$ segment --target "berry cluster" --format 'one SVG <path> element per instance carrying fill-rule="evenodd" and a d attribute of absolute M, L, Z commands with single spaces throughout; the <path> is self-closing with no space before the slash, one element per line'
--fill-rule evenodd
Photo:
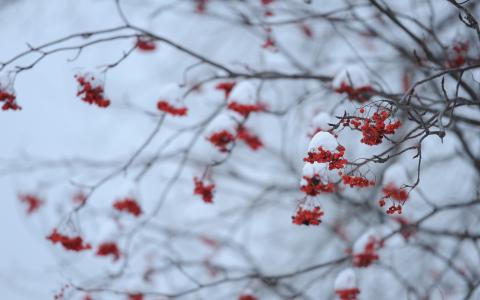
<path fill-rule="evenodd" d="M 213 203 L 213 193 L 215 188 L 215 184 L 211 183 L 212 184 L 206 184 L 196 177 L 194 177 L 194 183 L 195 187 L 194 190 L 194 194 L 197 195 L 201 196 L 204 202 L 207 203 Z"/>
<path fill-rule="evenodd" d="M 319 206 L 316 206 L 311 209 L 305 209 L 301 207 L 298 208 L 295 216 L 292 216 L 292 223 L 298 225 L 319 225 L 321 222 L 320 218 L 321 218 L 324 214 L 323 210 L 322 212 Z"/>
<path fill-rule="evenodd" d="M 104 95 L 104 89 L 102 85 L 94 82 L 96 77 L 90 76 L 75 75 L 77 81 L 80 86 L 76 96 L 81 96 L 81 100 L 90 104 L 94 104 L 102 108 L 107 108 L 110 104 L 110 100 L 106 99 Z"/>
<path fill-rule="evenodd" d="M 21 108 L 16 102 L 16 96 L 12 93 L 0 89 L 0 102 L 4 102 L 2 106 L 2 110 L 6 111 L 7 110 L 20 110 Z"/>
<path fill-rule="evenodd" d="M 229 145 L 234 142 L 235 138 L 235 137 L 232 133 L 227 130 L 221 130 L 211 134 L 207 139 L 209 141 L 221 152 L 228 152 L 229 150 Z"/>
<path fill-rule="evenodd" d="M 348 289 L 343 289 L 335 290 L 335 293 L 339 296 L 340 300 L 356 300 L 358 295 L 360 292 L 361 291 L 357 288 L 350 288 Z"/>
<path fill-rule="evenodd" d="M 366 178 L 362 176 L 353 176 L 345 174 L 345 175 L 342 176 L 342 180 L 345 185 L 349 185 L 351 187 L 357 187 L 362 188 L 375 185 L 375 181 L 371 181 Z"/>
<path fill-rule="evenodd" d="M 239 126 L 237 130 L 237 138 L 242 141 L 246 143 L 253 151 L 255 151 L 263 147 L 263 143 L 262 142 L 258 136 L 250 132 L 247 128 L 243 126 Z"/>
<path fill-rule="evenodd" d="M 38 196 L 31 194 L 21 194 L 18 196 L 20 201 L 27 204 L 27 214 L 31 214 L 38 210 L 45 202 L 46 201 L 41 200 Z"/>
<path fill-rule="evenodd" d="M 347 94 L 349 100 L 359 102 L 357 103 L 362 103 L 367 102 L 370 98 L 371 93 L 374 91 L 372 87 L 370 85 L 362 86 L 355 88 L 347 83 L 348 82 L 342 82 L 340 86 L 341 87 L 336 88 L 335 91 L 336 93 L 343 94 L 343 93 Z"/>
<path fill-rule="evenodd" d="M 257 300 L 257 297 L 254 296 L 249 294 L 242 294 L 244 295 L 240 295 L 238 299 L 239 300 Z"/>
<path fill-rule="evenodd" d="M 158 110 L 162 111 L 173 116 L 186 116 L 188 111 L 188 108 L 186 107 L 177 107 L 173 106 L 166 101 L 165 100 L 161 100 L 157 102 L 157 106 Z"/>
<path fill-rule="evenodd" d="M 414 230 L 409 227 L 410 223 L 408 220 L 400 216 L 397 217 L 393 219 L 393 220 L 399 224 L 401 229 L 400 233 L 403 237 L 404 239 L 408 241 L 412 235 L 413 236 L 415 234 L 415 230 Z"/>
<path fill-rule="evenodd" d="M 377 241 L 374 237 L 370 237 L 364 248 L 363 252 L 359 253 L 354 253 L 353 258 L 353 265 L 356 267 L 367 267 L 371 265 L 371 264 L 380 258 L 376 252 L 376 247 Z"/>
<path fill-rule="evenodd" d="M 124 212 L 130 213 L 136 217 L 140 216 L 142 214 L 142 210 L 141 208 L 135 199 L 126 197 L 122 200 L 117 200 L 113 205 L 114 208 L 119 211 Z"/>
<path fill-rule="evenodd" d="M 128 295 L 128 299 L 131 300 L 143 300 L 144 298 L 143 294 L 141 293 L 132 293 Z"/>
<path fill-rule="evenodd" d="M 331 170 L 336 169 L 340 169 L 344 167 L 348 161 L 342 157 L 345 155 L 345 148 L 339 144 L 336 149 L 338 152 L 333 153 L 330 151 L 324 149 L 320 146 L 317 151 L 310 151 L 306 154 L 309 155 L 303 159 L 306 162 L 312 163 L 316 162 L 321 163 L 329 163 L 328 169 Z"/>
<path fill-rule="evenodd" d="M 233 101 L 228 103 L 228 109 L 232 110 L 238 113 L 244 117 L 248 117 L 250 113 L 255 112 L 260 112 L 265 111 L 266 107 L 266 105 L 261 103 L 255 104 L 243 104 Z"/>
<path fill-rule="evenodd" d="M 386 185 L 383 189 L 384 198 L 390 198 L 397 201 L 402 202 L 408 199 L 408 194 L 406 190 L 402 188 L 398 188 L 395 184 L 391 183 Z"/>
<path fill-rule="evenodd" d="M 322 193 L 331 193 L 335 192 L 335 187 L 334 183 L 328 181 L 325 185 L 318 174 L 315 175 L 311 177 L 305 176 L 303 176 L 306 182 L 307 183 L 301 186 L 301 191 L 305 193 L 306 195 L 311 196 L 316 196 Z"/>
<path fill-rule="evenodd" d="M 116 261 L 120 258 L 120 251 L 116 243 L 112 242 L 104 242 L 99 245 L 96 254 L 98 256 L 109 256 L 109 255 L 113 256 L 113 260 Z"/>
<path fill-rule="evenodd" d="M 236 82 L 219 82 L 215 87 L 215 89 L 220 90 L 224 92 L 225 98 L 226 99 L 228 98 L 231 92 L 235 86 L 236 84 Z"/>
<path fill-rule="evenodd" d="M 138 49 L 145 52 L 150 52 L 155 50 L 156 49 L 156 45 L 154 41 L 150 38 L 144 37 L 140 37 L 138 38 L 137 39 L 136 44 L 135 44 Z"/>
<path fill-rule="evenodd" d="M 391 183 L 389 183 L 384 187 L 382 191 L 383 193 L 383 197 L 379 200 L 379 204 L 381 207 L 385 206 L 387 198 L 392 200 L 395 201 L 387 210 L 386 213 L 389 214 L 396 214 L 394 213 L 402 214 L 402 206 L 399 202 L 403 202 L 407 200 L 409 196 L 406 190 L 402 188 L 398 188 L 395 184 Z"/>
<path fill-rule="evenodd" d="M 84 243 L 83 239 L 79 236 L 71 237 L 61 234 L 55 229 L 54 229 L 52 233 L 48 236 L 47 235 L 47 239 L 51 241 L 53 244 L 60 243 L 65 249 L 73 251 L 79 251 L 91 249 L 91 245 L 87 243 Z"/>
<path fill-rule="evenodd" d="M 201 14 L 205 12 L 208 0 L 196 0 L 195 12 L 199 14 Z"/>
<path fill-rule="evenodd" d="M 221 152 L 226 152 L 230 151 L 231 146 L 236 139 L 244 142 L 254 151 L 255 151 L 263 147 L 263 144 L 260 138 L 245 127 L 241 125 L 237 127 L 235 135 L 226 129 L 215 132 L 210 135 L 207 139 L 209 141 Z"/>
<path fill-rule="evenodd" d="M 370 118 L 364 118 L 363 120 L 358 117 L 354 119 L 345 121 L 342 125 L 347 126 L 353 125 L 354 128 L 361 130 L 362 134 L 361 142 L 368 145 L 377 145 L 382 143 L 385 135 L 390 135 L 394 134 L 397 129 L 402 125 L 399 120 L 386 124 L 386 120 L 390 117 L 390 113 L 386 111 L 376 112 Z"/>
<path fill-rule="evenodd" d="M 452 59 L 448 60 L 447 65 L 450 68 L 456 68 L 460 67 L 464 65 L 466 61 L 466 56 L 468 52 L 469 48 L 468 42 L 458 42 L 453 45 L 452 49 L 454 54 L 454 56 Z"/>

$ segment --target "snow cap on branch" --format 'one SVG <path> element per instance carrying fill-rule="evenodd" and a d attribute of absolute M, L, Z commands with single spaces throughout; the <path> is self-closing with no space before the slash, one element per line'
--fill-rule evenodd
<path fill-rule="evenodd" d="M 238 83 L 237 83 L 231 92 L 229 96 L 230 101 L 234 101 L 241 104 L 255 104 L 256 102 L 256 88 L 254 84 L 252 82 L 248 81 L 243 81 Z"/>
<path fill-rule="evenodd" d="M 342 83 L 346 83 L 346 84 L 355 88 L 366 86 L 370 84 L 368 76 L 362 68 L 358 66 L 350 66 L 341 70 L 340 70 L 334 78 L 332 84 L 334 88 L 340 88 L 342 85 Z"/>
<path fill-rule="evenodd" d="M 335 151 L 338 147 L 338 143 L 336 139 L 331 133 L 325 132 L 318 132 L 313 137 L 310 142 L 308 146 L 308 151 L 310 152 L 314 152 L 318 151 L 318 148 L 321 147 L 325 150 L 331 151 Z"/>
<path fill-rule="evenodd" d="M 347 268 L 339 273 L 336 278 L 334 284 L 334 289 L 337 290 L 345 290 L 350 289 L 357 288 L 356 276 L 354 270 L 350 268 Z"/>
<path fill-rule="evenodd" d="M 159 99 L 167 101 L 171 103 L 172 104 L 178 103 L 179 104 L 183 102 L 183 90 L 178 83 L 170 83 L 161 88 L 161 89 L 158 94 Z"/>
<path fill-rule="evenodd" d="M 334 124 L 335 122 L 335 118 L 330 115 L 329 113 L 322 111 L 317 114 L 314 117 L 311 122 L 311 127 L 315 130 L 328 131 L 332 129 L 332 127 L 328 124 Z"/>
<path fill-rule="evenodd" d="M 378 241 L 382 238 L 381 237 L 378 231 L 372 228 L 370 228 L 355 241 L 353 248 L 353 253 L 355 254 L 362 253 L 365 251 L 365 247 L 373 240 Z"/>

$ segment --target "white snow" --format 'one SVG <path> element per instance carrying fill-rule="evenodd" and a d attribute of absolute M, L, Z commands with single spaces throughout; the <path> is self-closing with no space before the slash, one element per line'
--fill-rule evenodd
<path fill-rule="evenodd" d="M 87 72 L 85 73 L 81 73 L 77 74 L 78 77 L 82 77 L 94 87 L 103 86 L 104 84 L 104 80 L 101 75 L 94 72 Z"/>
<path fill-rule="evenodd" d="M 0 90 L 5 91 L 11 93 L 13 92 L 13 83 L 12 79 L 7 76 L 0 76 Z"/>
<path fill-rule="evenodd" d="M 325 132 L 319 132 L 315 134 L 315 135 L 311 140 L 308 146 L 308 152 L 317 152 L 319 147 L 321 147 L 325 150 L 331 151 L 335 151 L 338 145 L 338 143 L 336 139 L 331 133 Z"/>
<path fill-rule="evenodd" d="M 183 98 L 183 90 L 178 83 L 171 83 L 162 87 L 158 94 L 158 100 L 161 100 L 169 102 L 170 104 L 181 103 Z"/>
<path fill-rule="evenodd" d="M 234 113 L 232 113 L 229 111 L 225 111 L 220 114 L 213 119 L 211 123 L 207 126 L 206 133 L 207 137 L 216 132 L 223 131 L 221 130 L 226 130 L 233 134 L 235 134 L 238 126 L 239 125 L 238 114 Z"/>
<path fill-rule="evenodd" d="M 372 238 L 373 238 L 377 240 L 381 239 L 379 234 L 375 229 L 371 228 L 358 238 L 354 244 L 353 248 L 353 252 L 354 254 L 363 253 L 365 249 L 365 246 L 369 243 Z"/>
<path fill-rule="evenodd" d="M 123 177 L 121 183 L 117 188 L 115 195 L 115 200 L 121 199 L 127 197 L 131 197 L 138 200 L 141 195 L 140 194 L 140 188 L 138 182 L 136 182 L 133 178 L 129 177 Z"/>
<path fill-rule="evenodd" d="M 320 174 L 325 167 L 325 164 L 314 162 L 316 163 L 310 164 L 312 163 L 305 163 L 303 168 L 302 171 L 302 176 L 311 177 L 312 177 L 316 174 Z"/>
<path fill-rule="evenodd" d="M 398 163 L 394 163 L 396 164 L 393 164 L 387 168 L 384 174 L 383 181 L 383 185 L 391 184 L 392 183 L 399 187 L 404 184 L 408 182 L 408 176 L 405 167 Z"/>
<path fill-rule="evenodd" d="M 340 179 L 337 170 L 328 170 L 328 163 L 321 163 L 315 162 L 314 164 L 306 162 L 302 170 L 302 177 L 300 183 L 301 186 L 306 185 L 307 181 L 303 177 L 312 177 L 315 175 L 319 175 L 321 182 L 325 184 L 329 182 L 334 182 Z"/>
<path fill-rule="evenodd" d="M 229 102 L 236 102 L 240 104 L 254 104 L 258 101 L 256 101 L 256 96 L 257 90 L 254 84 L 249 81 L 244 81 L 237 83 L 230 94 L 229 98 Z"/>
<path fill-rule="evenodd" d="M 357 288 L 356 276 L 354 270 L 350 268 L 347 268 L 339 273 L 336 278 L 334 284 L 334 289 L 337 290 L 344 290 L 348 289 Z"/>
<path fill-rule="evenodd" d="M 319 129 L 323 131 L 327 131 L 331 129 L 331 127 L 328 123 L 332 124 L 335 123 L 335 118 L 330 115 L 329 113 L 323 111 L 321 112 L 320 112 L 312 119 L 311 126 L 314 130 Z"/>
<path fill-rule="evenodd" d="M 362 67 L 358 66 L 350 66 L 345 68 L 338 72 L 334 79 L 332 84 L 335 89 L 341 86 L 342 82 L 346 82 L 346 83 L 355 87 L 359 87 L 369 85 L 369 78 Z"/>

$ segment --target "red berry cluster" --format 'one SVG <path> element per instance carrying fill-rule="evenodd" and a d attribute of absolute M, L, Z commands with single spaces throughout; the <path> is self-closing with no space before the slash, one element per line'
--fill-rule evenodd
<path fill-rule="evenodd" d="M 104 95 L 104 89 L 102 85 L 94 83 L 95 78 L 93 77 L 88 78 L 85 76 L 80 75 L 76 75 L 75 77 L 80 86 L 78 93 L 77 91 L 77 96 L 81 96 L 81 100 L 90 104 L 95 104 L 99 107 L 104 108 L 108 107 L 110 104 L 110 100 L 106 99 Z"/>
<path fill-rule="evenodd" d="M 211 183 L 212 184 L 206 184 L 196 177 L 194 177 L 194 183 L 195 187 L 194 190 L 194 194 L 197 195 L 201 196 L 204 202 L 207 203 L 213 203 L 213 192 L 215 188 L 215 184 Z"/>
<path fill-rule="evenodd" d="M 255 151 L 263 147 L 263 143 L 262 142 L 258 136 L 250 132 L 247 128 L 243 126 L 239 126 L 237 130 L 237 138 L 242 141 L 246 143 L 253 151 Z"/>
<path fill-rule="evenodd" d="M 404 239 L 408 241 L 411 236 L 415 234 L 415 231 L 409 227 L 410 224 L 408 220 L 400 216 L 397 217 L 393 220 L 398 223 L 400 226 L 401 231 L 400 232 Z"/>
<path fill-rule="evenodd" d="M 320 218 L 324 215 L 324 212 L 317 206 L 313 207 L 315 208 L 309 209 L 305 209 L 301 207 L 299 207 L 297 211 L 295 216 L 292 216 L 292 223 L 298 225 L 319 225 L 321 222 Z"/>
<path fill-rule="evenodd" d="M 383 189 L 383 197 L 379 200 L 379 204 L 382 208 L 386 203 L 386 199 L 391 199 L 397 202 L 403 202 L 407 200 L 408 198 L 408 194 L 406 190 L 401 188 L 398 188 L 395 184 L 391 183 L 386 185 Z M 402 205 L 400 204 L 394 203 L 386 210 L 387 214 L 396 214 L 394 213 L 402 214 Z"/>
<path fill-rule="evenodd" d="M 345 155 L 345 148 L 339 144 L 336 149 L 338 152 L 333 153 L 330 151 L 324 149 L 320 146 L 317 151 L 313 152 L 308 152 L 307 154 L 308 156 L 304 158 L 304 162 L 315 163 L 315 162 L 322 163 L 329 163 L 329 170 L 340 169 L 344 167 L 348 161 L 342 157 Z"/>
<path fill-rule="evenodd" d="M 266 105 L 261 103 L 257 104 L 243 104 L 233 101 L 228 103 L 228 109 L 232 110 L 238 113 L 244 117 L 248 117 L 250 113 L 255 112 L 260 112 L 265 111 L 266 107 Z"/>
<path fill-rule="evenodd" d="M 399 204 L 393 204 L 387 209 L 386 213 L 392 215 L 396 213 L 401 214 L 402 214 L 402 206 Z M 382 201 L 381 199 L 380 201 Z"/>
<path fill-rule="evenodd" d="M 356 267 L 366 267 L 370 266 L 373 262 L 379 259 L 379 257 L 377 253 L 376 252 L 376 246 L 377 242 L 375 238 L 374 237 L 370 237 L 368 242 L 365 246 L 363 252 L 359 253 L 355 253 L 353 259 L 353 265 Z"/>
<path fill-rule="evenodd" d="M 104 242 L 99 245 L 96 254 L 98 256 L 109 256 L 109 255 L 113 256 L 113 260 L 116 261 L 120 258 L 120 251 L 116 243 L 112 242 Z"/>
<path fill-rule="evenodd" d="M 348 126 L 353 125 L 354 128 L 361 130 L 362 134 L 361 142 L 368 145 L 377 145 L 382 143 L 385 135 L 390 135 L 394 134 L 397 129 L 402 125 L 399 120 L 386 124 L 386 120 L 390 117 L 390 113 L 386 111 L 376 112 L 370 118 L 366 118 L 362 120 L 359 118 L 354 119 L 345 121 L 343 125 Z"/>
<path fill-rule="evenodd" d="M 20 201 L 27 204 L 27 214 L 31 214 L 38 210 L 44 203 L 45 202 L 38 197 L 38 196 L 31 194 L 21 194 L 18 196 Z"/>
<path fill-rule="evenodd" d="M 211 142 L 220 152 L 228 152 L 229 150 L 228 146 L 235 140 L 235 136 L 227 130 L 222 130 L 215 132 L 208 137 L 207 140 Z"/>
<path fill-rule="evenodd" d="M 0 102 L 4 102 L 2 106 L 2 110 L 6 111 L 7 110 L 20 110 L 21 108 L 16 102 L 16 96 L 12 93 L 8 92 L 4 90 L 0 90 Z"/>
<path fill-rule="evenodd" d="M 244 295 L 240 295 L 238 299 L 239 300 L 257 300 L 257 297 L 254 296 L 249 294 L 242 294 Z"/>
<path fill-rule="evenodd" d="M 129 294 L 128 297 L 129 300 L 143 300 L 144 298 L 143 294 L 141 293 L 132 293 L 134 294 Z"/>
<path fill-rule="evenodd" d="M 267 38 L 262 45 L 262 48 L 266 49 L 275 50 L 276 48 L 276 44 L 274 40 L 273 41 L 272 37 L 268 36 Z"/>
<path fill-rule="evenodd" d="M 374 91 L 372 87 L 370 85 L 362 86 L 355 88 L 347 83 L 346 82 L 342 82 L 340 86 L 336 89 L 335 90 L 336 93 L 343 94 L 343 93 L 347 94 L 349 100 L 356 101 L 359 103 L 363 103 L 369 100 L 371 95 L 370 94 Z"/>
<path fill-rule="evenodd" d="M 454 53 L 454 57 L 452 59 L 448 60 L 447 65 L 450 68 L 455 68 L 460 67 L 465 64 L 466 60 L 466 56 L 468 52 L 469 48 L 468 42 L 458 42 L 454 44 L 452 48 Z"/>
<path fill-rule="evenodd" d="M 371 181 L 366 178 L 362 176 L 353 176 L 345 174 L 345 175 L 342 176 L 343 183 L 346 185 L 348 185 L 351 187 L 357 187 L 362 188 L 375 185 L 375 181 Z"/>
<path fill-rule="evenodd" d="M 126 198 L 122 200 L 117 200 L 113 205 L 113 206 L 116 210 L 126 212 L 131 214 L 135 216 L 136 217 L 141 216 L 142 212 L 141 208 L 135 199 L 126 197 L 128 198 Z"/>
<path fill-rule="evenodd" d="M 157 106 L 158 110 L 162 111 L 173 116 L 186 116 L 188 111 L 188 108 L 186 107 L 177 107 L 170 105 L 167 101 L 163 100 L 161 100 L 157 102 Z"/>
<path fill-rule="evenodd" d="M 227 130 L 222 130 L 215 132 L 206 139 L 211 142 L 220 152 L 228 152 L 231 144 L 237 139 L 242 141 L 246 143 L 253 151 L 255 151 L 263 147 L 263 144 L 259 137 L 243 126 L 238 126 L 235 135 Z"/>
<path fill-rule="evenodd" d="M 206 8 L 206 7 L 208 0 L 196 0 L 195 12 L 201 14 L 205 12 Z"/>
<path fill-rule="evenodd" d="M 236 82 L 219 82 L 215 87 L 215 89 L 223 91 L 225 95 L 225 99 L 227 99 L 232 91 L 236 84 Z"/>
<path fill-rule="evenodd" d="M 156 45 L 154 41 L 150 38 L 146 37 L 140 37 L 138 38 L 137 39 L 136 44 L 135 44 L 138 49 L 145 52 L 150 52 L 155 50 L 156 49 Z"/>
<path fill-rule="evenodd" d="M 408 199 L 408 194 L 406 190 L 401 188 L 398 188 L 395 184 L 391 183 L 386 185 L 383 189 L 384 198 L 391 198 L 394 200 L 402 202 Z"/>
<path fill-rule="evenodd" d="M 335 293 L 339 296 L 340 300 L 357 300 L 357 297 L 360 292 L 361 291 L 357 288 L 348 288 L 350 289 L 345 289 L 335 290 Z"/>
<path fill-rule="evenodd" d="M 323 184 L 319 175 L 314 175 L 313 177 L 303 176 L 303 177 L 307 183 L 307 184 L 301 186 L 301 191 L 310 196 L 316 196 L 322 193 L 331 193 L 335 192 L 335 187 L 334 183 L 329 182 L 325 184 L 324 183 Z"/>
<path fill-rule="evenodd" d="M 47 239 L 51 241 L 53 244 L 60 243 L 65 249 L 73 251 L 79 251 L 91 249 L 91 245 L 87 243 L 84 243 L 83 239 L 79 236 L 71 237 L 61 234 L 55 229 L 54 229 L 52 233 L 48 236 L 47 235 Z"/>

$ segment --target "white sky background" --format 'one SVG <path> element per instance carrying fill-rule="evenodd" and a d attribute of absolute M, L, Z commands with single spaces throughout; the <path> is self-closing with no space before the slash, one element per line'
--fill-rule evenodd
<path fill-rule="evenodd" d="M 66 62 L 75 56 L 75 51 L 50 55 L 31 70 L 20 73 L 15 83 L 18 102 L 24 109 L 20 112 L 0 112 L 0 126 L 3 130 L 0 145 L 0 195 L 3 205 L 0 211 L 0 295 L 6 300 L 49 299 L 69 280 L 79 283 L 119 268 L 108 260 L 88 254 L 67 253 L 58 246 L 52 246 L 45 238 L 71 207 L 71 195 L 77 190 L 71 183 L 91 184 L 127 160 L 156 126 L 155 119 L 143 113 L 140 109 L 154 111 L 158 93 L 165 84 L 182 81 L 184 69 L 196 61 L 161 42 L 154 53 L 135 53 L 109 72 L 106 79 L 106 94 L 113 102 L 106 110 L 85 104 L 75 96 L 77 89 L 74 75 L 115 61 L 133 45 L 133 40 L 104 43 L 84 50 L 76 61 Z M 232 165 L 219 168 L 215 177 L 219 189 L 213 206 L 207 206 L 192 196 L 192 177 L 201 173 L 202 160 L 209 155 L 204 145 L 196 147 L 192 155 L 195 162 L 185 170 L 155 221 L 158 225 L 235 240 L 250 251 L 263 272 L 270 274 L 286 273 L 341 256 L 349 244 L 331 235 L 330 227 L 335 221 L 349 219 L 353 214 L 348 207 L 327 199 L 321 204 L 326 213 L 323 224 L 316 228 L 293 227 L 290 217 L 295 211 L 296 190 L 300 177 L 304 152 L 308 144 L 308 123 L 316 110 L 332 110 L 341 97 L 322 90 L 283 117 L 255 116 L 247 123 L 256 130 L 268 146 L 263 152 L 253 153 L 240 145 Z M 240 70 L 246 65 L 262 70 L 277 68 L 287 73 L 299 71 L 282 57 L 262 49 L 263 38 L 244 28 L 203 16 L 192 15 L 188 5 L 173 13 L 168 12 L 154 18 L 149 17 L 153 7 L 175 1 L 125 1 L 124 9 L 129 20 L 134 24 L 157 33 L 199 53 Z M 36 45 L 77 32 L 102 29 L 122 25 L 112 1 L 26 0 L 0 7 L 0 62 L 26 49 L 25 43 Z M 316 23 L 317 41 L 306 41 L 297 27 L 287 27 L 276 33 L 280 44 L 306 66 L 320 74 L 333 74 L 342 66 L 356 60 L 356 55 L 341 37 L 332 33 L 328 24 Z M 420 187 L 430 198 L 447 203 L 470 200 L 474 188 L 473 169 L 458 159 L 451 159 L 425 169 Z M 120 235 L 111 217 L 110 206 L 115 197 L 120 197 L 128 180 L 121 175 L 97 191 L 79 218 L 85 239 L 93 243 Z M 165 257 L 191 259 L 207 256 L 210 250 L 200 243 L 192 241 L 170 242 L 162 237 L 150 240 L 147 234 L 137 241 L 148 250 L 134 259 L 138 268 L 131 271 L 141 271 L 147 254 L 155 252 L 154 260 L 164 263 Z M 194 94 L 185 101 L 188 107 L 199 116 L 187 120 L 169 119 L 163 132 L 147 149 L 142 158 L 150 157 L 175 129 L 198 121 L 214 111 L 224 96 L 209 83 L 200 94 Z M 384 261 L 395 266 L 413 282 L 422 285 L 432 280 L 421 268 L 442 269 L 441 262 L 426 259 L 421 253 L 400 243 L 400 247 L 384 250 Z M 261 95 L 273 110 L 283 110 L 307 90 L 317 90 L 322 86 L 312 82 L 280 82 L 267 83 Z M 364 300 L 369 294 L 378 299 L 405 299 L 391 296 L 404 293 L 396 282 L 379 267 L 372 267 L 357 274 L 358 281 L 365 286 Z M 146 211 L 152 210 L 166 182 L 174 171 L 178 160 L 172 158 L 153 169 L 141 184 L 141 201 Z M 297 287 L 305 287 L 312 299 L 328 299 L 332 298 L 335 275 L 343 268 L 335 268 L 329 273 L 318 272 L 313 276 L 296 280 Z M 191 285 L 179 272 L 173 272 L 150 287 L 136 279 L 126 279 L 117 283 L 122 289 L 173 290 Z M 474 228 L 478 221 L 473 212 L 446 215 L 440 220 L 431 220 L 431 226 L 451 225 L 450 229 Z M 452 157 L 457 141 L 447 136 L 443 145 L 434 136 L 427 139 L 423 155 L 433 157 Z M 38 214 L 27 217 L 15 194 L 26 191 L 37 192 L 48 201 Z M 257 292 L 260 299 L 278 299 L 275 294 L 261 289 L 255 284 L 217 288 L 217 299 L 233 299 L 247 287 Z M 398 65 L 378 62 L 370 66 L 394 89 L 400 85 Z M 368 217 L 347 223 L 346 230 L 352 242 L 374 223 Z M 352 141 L 356 134 L 346 134 L 340 138 L 352 157 L 364 156 L 371 148 Z M 364 41 L 355 41 L 361 55 L 392 55 L 389 50 L 375 48 Z M 404 210 L 406 215 L 413 218 L 428 212 L 426 204 L 412 201 Z M 247 264 L 237 254 L 226 252 L 219 255 L 218 262 L 243 267 Z M 264 186 L 278 184 L 290 190 L 274 192 L 256 201 Z M 189 73 L 194 80 L 217 71 L 204 66 Z M 187 134 L 171 145 L 167 153 L 181 149 L 192 136 Z M 401 161 L 414 179 L 416 162 L 408 155 Z M 480 265 L 476 251 L 463 247 L 465 260 Z M 371 197 L 374 204 L 380 196 L 378 191 L 370 193 L 352 192 L 352 196 Z M 313 7 L 323 12 L 336 5 L 334 0 Z M 237 184 L 227 172 L 235 172 L 249 179 Z M 205 270 L 190 271 L 206 281 Z M 99 299 L 124 299 L 108 293 Z M 188 299 L 209 299 L 208 292 Z M 120 222 L 127 227 L 134 221 L 127 217 Z M 462 291 L 454 289 L 449 299 L 455 299 Z M 412 269 L 410 261 L 418 261 L 418 267 Z M 67 162 L 74 162 L 71 168 L 65 168 Z M 347 111 L 355 107 L 347 102 Z M 386 228 L 394 228 L 394 223 L 388 223 Z M 444 245 L 448 253 L 453 246 Z M 79 294 L 72 299 L 81 299 Z"/>

